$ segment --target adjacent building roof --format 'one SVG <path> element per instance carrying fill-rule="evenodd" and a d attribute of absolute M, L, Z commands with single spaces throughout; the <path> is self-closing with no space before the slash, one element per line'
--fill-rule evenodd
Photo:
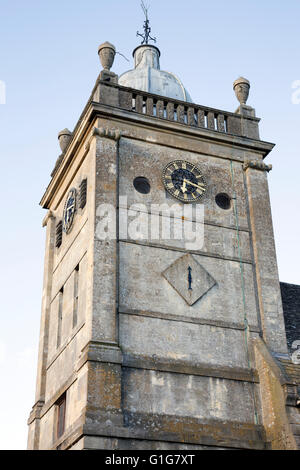
<path fill-rule="evenodd" d="M 300 286 L 292 284 L 284 283 L 280 283 L 282 299 L 285 324 L 286 329 L 287 341 L 290 352 L 294 352 L 295 349 L 291 347 L 295 341 L 300 341 Z"/>

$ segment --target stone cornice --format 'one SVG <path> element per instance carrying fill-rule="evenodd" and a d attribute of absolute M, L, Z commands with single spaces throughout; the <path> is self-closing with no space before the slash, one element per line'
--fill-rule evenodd
<path fill-rule="evenodd" d="M 100 117 L 111 117 L 120 120 L 126 120 L 126 122 L 138 123 L 151 128 L 166 130 L 176 133 L 176 135 L 183 134 L 181 135 L 192 136 L 205 140 L 225 143 L 233 147 L 237 147 L 254 150 L 263 154 L 264 157 L 268 155 L 275 145 L 274 143 L 253 139 L 232 134 L 219 132 L 215 130 L 193 126 L 188 126 L 179 122 L 172 121 L 162 118 L 154 117 L 137 113 L 116 107 L 112 107 L 101 103 L 92 102 L 90 106 L 93 106 L 94 112 Z"/>

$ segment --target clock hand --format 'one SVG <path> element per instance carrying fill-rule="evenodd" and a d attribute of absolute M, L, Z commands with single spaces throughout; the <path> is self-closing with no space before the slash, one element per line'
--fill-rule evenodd
<path fill-rule="evenodd" d="M 202 190 L 204 190 L 204 185 L 201 185 L 201 186 L 192 182 L 188 180 L 184 179 L 184 182 L 191 185 L 196 187 Z"/>
<path fill-rule="evenodd" d="M 181 189 L 184 194 L 187 190 L 186 189 L 186 183 L 184 180 L 183 187 L 182 185 Z"/>

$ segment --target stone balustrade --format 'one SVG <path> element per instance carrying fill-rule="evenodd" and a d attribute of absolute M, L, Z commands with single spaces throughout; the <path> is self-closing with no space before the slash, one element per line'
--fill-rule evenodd
<path fill-rule="evenodd" d="M 115 83 L 104 82 L 100 80 L 96 85 L 92 100 L 104 104 L 116 107 L 139 114 L 198 128 L 221 133 L 251 138 L 252 139 L 259 139 L 258 118 L 252 116 L 228 112 L 198 105 L 152 94 L 138 90 L 121 86 Z"/>

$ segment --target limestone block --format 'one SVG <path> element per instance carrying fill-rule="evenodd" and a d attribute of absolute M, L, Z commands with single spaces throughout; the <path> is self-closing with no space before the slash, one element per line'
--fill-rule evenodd
<path fill-rule="evenodd" d="M 47 450 L 51 449 L 52 446 L 55 438 L 55 427 L 56 411 L 54 406 L 50 408 L 50 410 L 43 417 L 41 420 L 40 425 L 40 431 L 39 450 Z"/>
<path fill-rule="evenodd" d="M 54 356 L 57 350 L 57 344 L 58 326 L 58 322 L 59 300 L 59 294 L 57 294 L 53 300 L 52 299 L 50 310 L 49 332 L 48 357 L 49 358 Z"/>
<path fill-rule="evenodd" d="M 253 234 L 254 254 L 256 265 L 256 272 L 260 310 L 265 341 L 272 350 L 281 353 L 287 353 L 287 347 L 280 289 L 273 229 L 268 187 L 266 173 L 249 167 L 246 171 L 246 177 L 248 190 L 250 217 L 250 221 Z"/>
<path fill-rule="evenodd" d="M 62 308 L 62 314 L 61 337 L 61 344 L 64 344 L 67 339 L 69 338 L 73 328 L 73 319 L 74 297 L 74 281 L 75 273 L 74 270 L 67 280 L 64 285 L 63 297 Z"/>
<path fill-rule="evenodd" d="M 114 438 L 106 438 L 100 437 L 88 436 L 84 438 L 84 445 L 81 440 L 69 450 L 80 450 L 83 448 L 86 450 L 132 450 L 130 451 L 139 450 L 171 450 L 175 451 L 182 450 L 211 450 L 211 446 L 200 445 L 196 445 L 168 442 L 153 440 L 130 439 Z M 225 450 L 224 447 L 214 447 L 214 450 Z"/>
<path fill-rule="evenodd" d="M 63 247 L 64 252 L 64 256 L 56 256 L 53 276 L 52 294 L 52 298 L 54 297 L 66 281 L 82 258 L 85 254 L 88 248 L 88 229 L 87 225 L 86 220 L 82 220 L 82 224 L 75 237 L 73 238 L 72 249 L 69 254 L 69 250 L 67 247 Z M 63 238 L 67 239 L 67 236 Z"/>
<path fill-rule="evenodd" d="M 161 319 L 144 316 L 121 314 L 120 319 L 120 345 L 124 354 L 142 358 L 151 358 L 155 360 L 179 364 L 201 365 L 217 367 L 248 368 L 244 334 L 243 330 L 232 330 L 224 328 Z M 147 342 L 144 341 L 147 336 Z"/>
<path fill-rule="evenodd" d="M 253 423 L 254 415 L 252 389 L 253 385 L 245 383 L 205 377 L 201 377 L 178 374 L 161 373 L 156 371 L 125 369 L 124 374 L 124 408 L 135 413 L 137 412 L 154 415 L 175 415 L 179 417 L 192 417 L 207 422 L 211 420 L 230 421 L 241 423 Z"/>
<path fill-rule="evenodd" d="M 67 409 L 68 413 L 66 413 L 66 431 L 77 422 L 83 413 L 85 409 L 87 401 L 88 395 L 88 368 L 86 365 L 77 373 L 77 380 L 73 382 L 68 390 L 67 395 Z"/>
<path fill-rule="evenodd" d="M 261 338 L 254 340 L 254 348 L 256 363 L 256 367 L 259 375 L 260 383 L 260 391 L 262 399 L 262 417 L 268 440 L 272 450 L 296 450 L 297 446 L 287 412 L 286 401 L 286 395 L 283 386 L 285 379 L 280 368 L 274 360 Z"/>
<path fill-rule="evenodd" d="M 83 346 L 86 344 L 87 334 L 84 325 L 67 344 L 63 344 L 55 356 L 49 358 L 47 374 L 46 401 L 52 398 L 63 384 L 67 382 L 74 372 L 74 364 L 76 364 Z"/>
<path fill-rule="evenodd" d="M 101 220 L 102 208 L 107 204 L 111 205 L 113 208 L 117 206 L 117 167 L 118 163 L 117 158 L 117 141 L 107 138 L 97 138 L 96 143 L 96 182 L 95 203 L 94 226 L 94 244 L 93 297 L 92 339 L 98 341 L 107 341 L 115 344 L 117 338 L 116 321 L 117 283 L 116 273 L 118 256 L 117 247 L 117 243 L 114 236 L 103 239 L 99 234 L 99 223 L 101 226 Z M 116 223 L 116 215 L 113 214 L 113 223 Z"/>
<path fill-rule="evenodd" d="M 85 440 L 83 436 L 81 439 L 80 439 L 70 448 L 67 450 L 76 450 L 74 451 L 80 450 L 84 450 L 84 446 Z"/>
<path fill-rule="evenodd" d="M 120 240 L 135 241 L 145 244 L 149 244 L 161 247 L 176 248 L 193 252 L 206 253 L 213 256 L 239 260 L 240 254 L 243 261 L 252 262 L 250 247 L 250 235 L 248 231 L 240 231 L 238 236 L 235 228 L 230 228 L 200 223 L 186 215 L 187 213 L 183 212 L 183 208 L 179 204 L 179 210 L 175 209 L 171 203 L 168 207 L 167 203 L 162 210 L 152 208 L 151 213 L 145 212 L 140 207 L 140 210 L 127 209 L 122 207 L 122 200 L 120 199 L 119 221 L 120 229 L 119 234 Z"/>

